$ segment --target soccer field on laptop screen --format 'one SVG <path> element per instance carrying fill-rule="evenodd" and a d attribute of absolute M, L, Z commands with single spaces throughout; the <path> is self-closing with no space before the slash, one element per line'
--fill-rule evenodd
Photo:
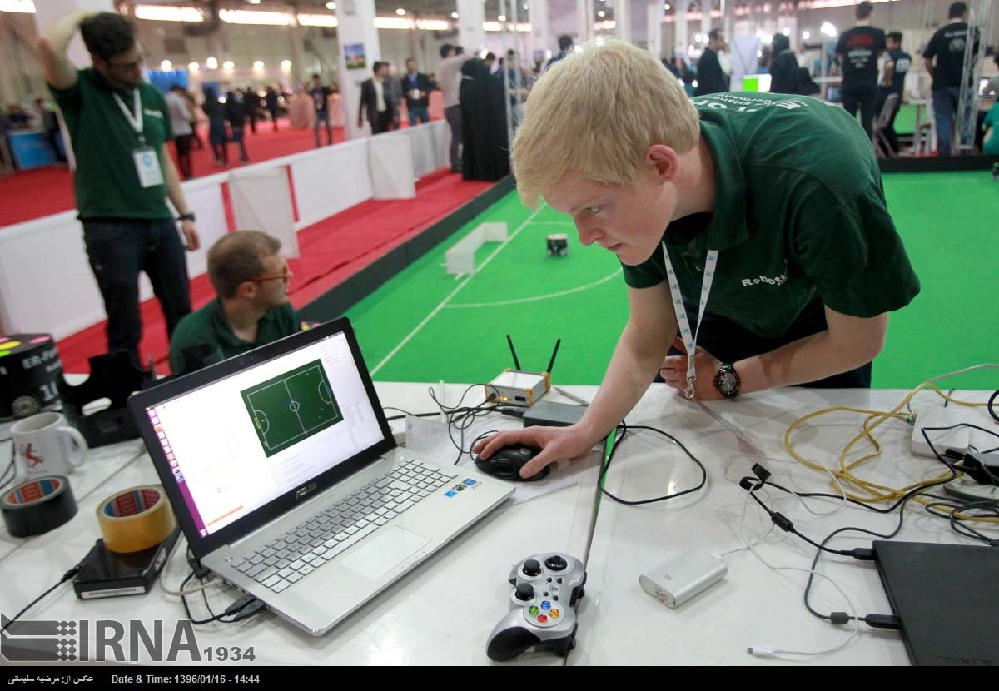
<path fill-rule="evenodd" d="M 201 536 L 208 536 L 383 440 L 382 431 L 344 334 L 339 333 L 159 403 L 146 411 L 181 495 Z"/>

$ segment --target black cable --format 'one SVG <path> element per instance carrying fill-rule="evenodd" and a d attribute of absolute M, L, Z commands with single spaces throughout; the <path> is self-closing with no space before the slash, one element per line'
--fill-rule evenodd
<path fill-rule="evenodd" d="M 80 570 L 79 564 L 66 572 L 59 581 L 49 588 L 26 606 L 19 612 L 9 619 L 0 628 L 0 632 L 6 632 L 11 625 L 46 596 L 62 584 L 73 578 Z"/>
<path fill-rule="evenodd" d="M 622 422 L 614 431 L 615 435 L 610 452 L 602 468 L 598 482 L 601 492 L 611 499 L 625 505 L 634 506 L 669 500 L 695 492 L 705 487 L 707 477 L 705 468 L 702 462 L 693 455 L 677 438 L 662 430 L 650 426 L 640 425 L 628 425 Z M 605 477 L 618 448 L 630 430 L 648 430 L 666 437 L 679 447 L 698 467 L 701 473 L 701 480 L 696 486 L 674 493 L 652 498 L 635 500 L 627 500 L 616 496 L 605 489 L 604 484 Z"/>
<path fill-rule="evenodd" d="M 996 408 L 995 403 L 997 398 L 999 398 L 999 389 L 997 389 L 990 397 L 987 402 L 986 406 L 989 413 L 993 419 L 999 422 L 999 413 L 996 412 Z"/>
<path fill-rule="evenodd" d="M 244 620 L 260 612 L 265 608 L 265 604 L 255 596 L 248 594 L 244 594 L 228 605 L 222 613 L 217 614 L 213 611 L 208 599 L 206 590 L 201 588 L 201 594 L 209 614 L 209 618 L 195 619 L 186 598 L 185 588 L 192 578 L 197 578 L 200 582 L 211 575 L 211 571 L 202 565 L 193 556 L 189 546 L 186 557 L 193 571 L 183 580 L 180 587 L 181 599 L 187 617 L 193 624 L 202 625 L 215 622 L 230 623 Z"/>

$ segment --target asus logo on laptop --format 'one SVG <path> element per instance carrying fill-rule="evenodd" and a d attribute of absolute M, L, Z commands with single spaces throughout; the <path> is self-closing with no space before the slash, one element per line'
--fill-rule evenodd
<path fill-rule="evenodd" d="M 296 495 L 296 499 L 301 499 L 316 489 L 316 482 L 312 482 L 296 490 L 295 497 Z"/>

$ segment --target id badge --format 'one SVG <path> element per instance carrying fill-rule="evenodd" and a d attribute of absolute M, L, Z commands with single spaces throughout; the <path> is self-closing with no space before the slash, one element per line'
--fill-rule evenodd
<path fill-rule="evenodd" d="M 141 147 L 133 151 L 133 155 L 135 162 L 140 184 L 143 188 L 158 186 L 164 184 L 164 179 L 157 155 L 154 149 L 150 147 Z"/>

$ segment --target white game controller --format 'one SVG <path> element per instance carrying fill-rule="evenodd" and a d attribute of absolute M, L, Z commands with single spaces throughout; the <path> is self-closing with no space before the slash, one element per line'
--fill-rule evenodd
<path fill-rule="evenodd" d="M 543 553 L 530 556 L 514 566 L 509 574 L 509 581 L 513 587 L 510 594 L 511 611 L 497 624 L 490 635 L 486 650 L 490 659 L 497 661 L 511 660 L 530 648 L 548 649 L 563 657 L 574 647 L 577 624 L 573 607 L 578 599 L 583 597 L 586 578 L 585 567 L 579 559 L 562 553 Z"/>

